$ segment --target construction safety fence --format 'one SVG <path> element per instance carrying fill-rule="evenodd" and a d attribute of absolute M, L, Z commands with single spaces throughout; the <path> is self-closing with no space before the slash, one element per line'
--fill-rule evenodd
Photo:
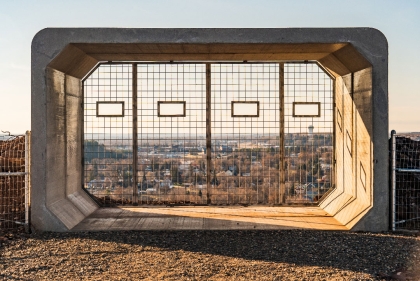
<path fill-rule="evenodd" d="M 19 229 L 29 231 L 30 223 L 30 138 L 31 134 L 28 130 L 25 135 L 11 136 L 13 135 L 0 135 L 0 230 L 15 229 Z"/>
<path fill-rule="evenodd" d="M 390 147 L 390 159 L 391 199 L 391 220 L 392 230 L 420 230 L 420 134 L 411 133 L 403 134 L 397 134 L 394 130 L 391 132 Z"/>

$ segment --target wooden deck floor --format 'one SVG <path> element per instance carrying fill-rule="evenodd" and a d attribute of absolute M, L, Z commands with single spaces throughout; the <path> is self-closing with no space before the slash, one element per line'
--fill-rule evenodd
<path fill-rule="evenodd" d="M 187 207 L 183 206 L 181 207 L 131 207 L 109 208 L 100 208 L 72 229 L 72 231 L 104 231 L 127 230 L 226 230 L 249 229 L 264 229 L 268 230 L 281 229 L 305 229 L 328 230 L 349 230 L 320 208 L 316 207 L 267 207 L 269 206 L 245 207 L 238 206 L 232 207 Z"/>

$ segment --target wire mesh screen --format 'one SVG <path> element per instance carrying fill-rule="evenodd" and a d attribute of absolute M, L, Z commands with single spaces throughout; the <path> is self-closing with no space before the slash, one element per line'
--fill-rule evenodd
<path fill-rule="evenodd" d="M 105 205 L 122 204 L 131 204 L 133 191 L 132 180 L 133 175 L 132 162 L 133 155 L 132 148 L 132 64 L 111 64 L 99 66 L 83 83 L 84 99 L 84 186 L 87 191 Z"/>
<path fill-rule="evenodd" d="M 211 177 L 210 190 L 212 204 L 239 204 L 278 203 L 279 196 L 279 148 L 280 126 L 279 64 L 212 64 L 211 69 L 211 105 L 212 109 L 211 116 L 212 144 Z M 244 105 L 243 109 L 235 109 L 235 103 Z M 249 107 L 253 103 L 257 106 Z"/>
<path fill-rule="evenodd" d="M 0 229 L 12 229 L 22 227 L 25 223 L 25 136 L 0 136 Z"/>
<path fill-rule="evenodd" d="M 396 171 L 395 180 L 396 181 L 395 190 L 394 208 L 395 214 L 395 229 L 401 229 L 420 230 L 420 134 L 405 135 L 400 135 L 396 136 L 395 167 Z"/>
<path fill-rule="evenodd" d="M 333 164 L 333 82 L 316 64 L 280 63 L 129 63 L 100 65 L 84 82 L 84 186 L 87 191 L 105 205 L 124 204 L 170 204 L 174 203 L 191 204 L 252 204 L 309 203 L 316 202 L 331 187 Z M 282 176 L 283 158 L 286 165 L 285 177 Z M 279 86 L 284 76 L 284 90 Z M 284 111 L 280 110 L 284 101 Z"/>
<path fill-rule="evenodd" d="M 286 203 L 308 203 L 317 202 L 331 187 L 333 167 L 333 155 L 334 151 L 333 142 L 333 81 L 316 63 L 288 63 L 284 65 L 285 87 L 284 98 L 285 118 L 285 141 L 285 164 L 286 168 L 285 177 Z"/>
<path fill-rule="evenodd" d="M 138 163 L 139 203 L 146 204 L 190 203 L 199 204 L 206 202 L 206 102 L 206 64 L 138 64 Z"/>

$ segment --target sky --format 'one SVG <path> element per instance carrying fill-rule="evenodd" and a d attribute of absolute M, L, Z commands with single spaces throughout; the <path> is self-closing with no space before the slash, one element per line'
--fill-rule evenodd
<path fill-rule="evenodd" d="M 39 30 L 49 27 L 110 27 L 133 28 L 276 28 L 299 27 L 373 27 L 383 32 L 388 40 L 389 48 L 389 130 L 394 129 L 398 132 L 420 132 L 420 89 L 417 85 L 420 80 L 419 66 L 420 62 L 420 0 L 414 0 L 294 0 L 172 0 L 136 0 L 103 1 L 75 0 L 70 1 L 18 0 L 0 0 L 0 130 L 7 131 L 17 134 L 30 130 L 31 122 L 31 72 L 31 42 L 34 36 Z"/>

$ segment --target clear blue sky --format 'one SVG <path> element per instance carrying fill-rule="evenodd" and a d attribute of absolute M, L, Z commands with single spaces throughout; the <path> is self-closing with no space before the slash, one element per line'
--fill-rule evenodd
<path fill-rule="evenodd" d="M 47 27 L 116 27 L 149 28 L 153 27 L 194 28 L 215 27 L 274 28 L 297 27 L 373 27 L 382 31 L 389 40 L 389 86 L 390 108 L 390 129 L 394 129 L 398 132 L 409 131 L 420 131 L 420 89 L 417 84 L 420 80 L 420 0 L 355 0 L 351 1 L 335 0 L 289 0 L 285 1 L 263 0 L 165 0 L 141 0 L 98 1 L 81 0 L 64 1 L 0 0 L 0 129 L 20 133 L 30 129 L 30 52 L 32 38 L 40 30 Z"/>

